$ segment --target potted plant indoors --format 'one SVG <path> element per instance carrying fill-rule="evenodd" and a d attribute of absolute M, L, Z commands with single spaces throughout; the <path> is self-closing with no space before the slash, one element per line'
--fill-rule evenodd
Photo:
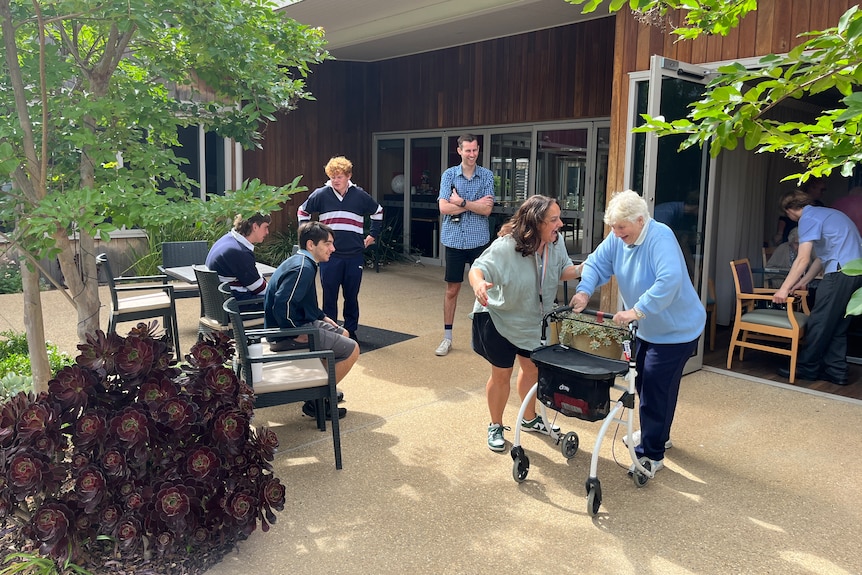
<path fill-rule="evenodd" d="M 599 324 L 591 316 L 575 313 L 562 320 L 559 332 L 559 339 L 561 344 L 592 354 L 612 359 L 620 359 L 623 351 L 623 342 L 630 338 L 628 330 L 609 324 Z"/>

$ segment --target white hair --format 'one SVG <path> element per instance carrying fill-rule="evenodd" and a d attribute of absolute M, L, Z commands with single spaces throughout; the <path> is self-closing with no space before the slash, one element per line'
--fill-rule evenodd
<path fill-rule="evenodd" d="M 604 224 L 612 226 L 623 221 L 635 222 L 642 216 L 645 222 L 650 219 L 648 206 L 645 200 L 637 193 L 631 190 L 629 190 L 613 193 L 604 215 Z"/>

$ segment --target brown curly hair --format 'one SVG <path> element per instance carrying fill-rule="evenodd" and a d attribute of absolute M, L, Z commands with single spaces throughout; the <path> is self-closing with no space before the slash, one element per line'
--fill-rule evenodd
<path fill-rule="evenodd" d="M 498 238 L 511 234 L 516 243 L 515 251 L 526 257 L 535 254 L 538 250 L 542 242 L 541 235 L 541 227 L 551 206 L 555 204 L 559 206 L 558 199 L 540 195 L 535 195 L 530 197 L 523 203 L 509 221 L 504 224 L 498 234 Z"/>

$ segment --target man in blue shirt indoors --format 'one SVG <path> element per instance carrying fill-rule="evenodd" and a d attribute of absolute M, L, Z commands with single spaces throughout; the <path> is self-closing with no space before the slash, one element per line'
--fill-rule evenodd
<path fill-rule="evenodd" d="M 300 250 L 282 263 L 272 276 L 264 299 L 265 319 L 265 328 L 290 328 L 312 326 L 318 328 L 317 349 L 332 349 L 335 356 L 335 376 L 337 384 L 345 377 L 355 363 L 359 355 L 359 345 L 348 336 L 348 332 L 320 309 L 317 298 L 316 279 L 319 264 L 328 261 L 335 250 L 332 228 L 318 222 L 305 222 L 300 225 L 298 230 Z M 270 350 L 276 352 L 308 346 L 308 335 L 301 335 L 294 338 L 270 340 Z M 315 402 L 306 402 L 301 409 L 306 416 L 316 417 Z M 346 409 L 338 407 L 338 418 L 346 416 Z M 327 403 L 326 417 L 332 419 L 331 407 Z"/>
<path fill-rule="evenodd" d="M 772 298 L 775 303 L 784 303 L 792 290 L 805 288 L 808 282 L 822 271 L 824 275 L 817 288 L 815 303 L 808 320 L 797 363 L 796 376 L 806 380 L 823 380 L 838 385 L 848 385 L 847 346 L 847 333 L 852 317 L 846 317 L 846 307 L 854 291 L 862 287 L 862 276 L 849 276 L 839 271 L 852 260 L 862 258 L 862 237 L 850 218 L 838 210 L 817 206 L 810 195 L 800 189 L 784 195 L 780 201 L 780 209 L 793 221 L 798 222 L 799 245 L 796 258 L 782 285 Z M 783 377 L 789 377 L 789 370 L 781 368 L 777 373 Z"/>
<path fill-rule="evenodd" d="M 220 282 L 230 282 L 231 291 L 235 298 L 240 301 L 263 296 L 267 283 L 257 269 L 253 246 L 263 241 L 268 236 L 271 219 L 270 215 L 254 214 L 246 220 L 240 215 L 235 216 L 233 229 L 216 241 L 208 253 L 205 264 L 209 269 L 218 272 Z"/>
<path fill-rule="evenodd" d="M 446 265 L 444 278 L 447 285 L 444 300 L 444 338 L 435 351 L 436 356 L 447 356 L 452 346 L 452 332 L 458 296 L 465 275 L 465 265 L 471 265 L 490 242 L 489 219 L 494 203 L 494 174 L 486 168 L 477 165 L 479 146 L 476 136 L 468 133 L 458 137 L 457 152 L 463 161 L 459 165 L 449 168 L 442 174 L 438 202 L 439 209 L 443 217 L 441 229 L 441 242 L 446 248 L 445 253 Z"/>

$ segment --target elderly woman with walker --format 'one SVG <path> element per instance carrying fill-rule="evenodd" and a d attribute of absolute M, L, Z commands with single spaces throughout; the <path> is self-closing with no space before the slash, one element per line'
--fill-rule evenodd
<path fill-rule="evenodd" d="M 639 462 L 654 473 L 663 468 L 665 449 L 671 447 L 670 432 L 676 407 L 682 373 L 687 360 L 695 351 L 706 320 L 705 310 L 691 282 L 682 251 L 672 230 L 667 226 L 651 218 L 645 200 L 633 190 L 614 193 L 605 212 L 604 221 L 612 231 L 578 269 L 581 280 L 571 301 L 574 311 L 579 312 L 586 308 L 594 291 L 616 275 L 624 309 L 613 316 L 613 321 L 620 326 L 638 321 L 636 353 L 637 374 L 635 384 L 639 400 L 639 417 L 641 430 L 623 438 L 624 442 L 633 441 Z"/>

